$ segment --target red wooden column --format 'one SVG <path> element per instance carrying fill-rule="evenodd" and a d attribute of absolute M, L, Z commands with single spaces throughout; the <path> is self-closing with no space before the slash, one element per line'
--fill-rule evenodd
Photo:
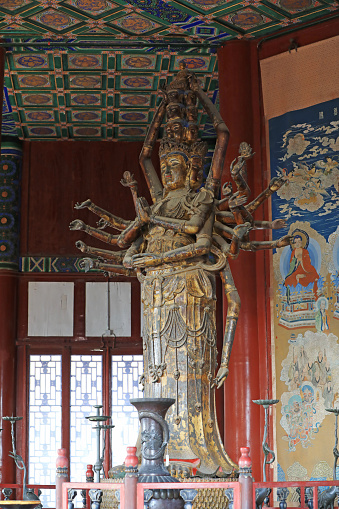
<path fill-rule="evenodd" d="M 0 269 L 0 307 L 1 311 L 0 330 L 0 417 L 15 415 L 15 394 L 16 390 L 15 363 L 16 317 L 17 285 L 17 273 Z M 11 439 L 11 427 L 9 422 L 2 421 L 1 426 L 2 430 L 1 435 L 0 462 L 1 460 L 0 479 L 0 483 L 16 483 L 15 475 L 16 471 L 13 459 L 7 455 L 12 450 Z"/>
<path fill-rule="evenodd" d="M 0 266 L 0 307 L 1 311 L 0 330 L 0 417 L 15 415 L 15 398 L 16 390 L 15 367 L 16 318 L 17 300 L 17 264 L 12 264 L 13 256 L 18 257 L 18 232 L 17 223 L 12 212 L 12 204 L 18 197 L 18 189 L 13 189 L 12 183 L 14 176 L 12 170 L 12 161 L 7 164 L 6 157 L 1 152 L 0 173 Z M 0 435 L 0 459 L 1 463 L 0 476 L 0 483 L 12 483 L 16 481 L 15 474 L 15 465 L 13 459 L 8 456 L 11 447 L 11 430 L 10 423 L 1 420 L 0 426 L 3 430 Z M 2 94 L 4 82 L 4 64 L 5 54 L 4 49 L 0 48 L 0 89 Z M 0 130 L 1 126 L 2 111 L 0 111 Z"/>
<path fill-rule="evenodd" d="M 253 475 L 256 480 L 261 480 L 261 447 L 262 433 L 260 425 L 261 417 L 260 408 L 251 401 L 268 396 L 261 392 L 267 383 L 266 342 L 265 284 L 263 279 L 265 270 L 265 262 L 263 253 L 241 252 L 238 259 L 230 262 L 233 277 L 241 299 L 241 308 L 230 363 L 230 373 L 225 383 L 224 416 L 224 441 L 226 450 L 233 460 L 237 460 L 241 447 L 249 446 L 253 464 Z M 219 67 L 220 112 L 230 131 L 230 141 L 228 149 L 225 172 L 229 181 L 229 166 L 233 159 L 238 156 L 239 144 L 243 141 L 249 142 L 256 154 L 248 164 L 248 181 L 254 198 L 265 186 L 264 171 L 261 153 L 261 126 L 259 92 L 259 71 L 256 46 L 247 41 L 231 41 L 218 51 Z M 224 318 L 227 311 L 227 304 L 225 300 L 224 305 Z M 259 362 L 264 359 L 259 371 Z M 255 218 L 260 219 L 262 211 Z"/>

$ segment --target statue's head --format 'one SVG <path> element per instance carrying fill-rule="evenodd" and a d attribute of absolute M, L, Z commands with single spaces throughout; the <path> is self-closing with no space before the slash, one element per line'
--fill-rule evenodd
<path fill-rule="evenodd" d="M 184 121 L 179 118 L 175 118 L 170 120 L 166 123 L 165 129 L 166 133 L 168 139 L 173 140 L 178 143 L 180 143 L 184 141 L 185 133 L 186 132 L 185 125 Z"/>
<path fill-rule="evenodd" d="M 203 173 L 204 167 L 205 157 L 207 150 L 207 144 L 203 142 L 196 142 L 191 146 L 189 162 L 188 167 L 188 173 L 186 183 L 190 189 L 197 190 L 201 185 L 203 181 Z"/>
<path fill-rule="evenodd" d="M 199 128 L 196 123 L 192 122 L 189 122 L 185 130 L 185 137 L 186 143 L 191 144 L 192 144 L 198 141 L 199 137 Z"/>
<path fill-rule="evenodd" d="M 181 143 L 177 143 L 167 139 L 162 139 L 159 152 L 160 158 L 161 177 L 165 193 L 166 192 L 181 188 L 185 186 L 189 164 L 189 147 Z"/>
<path fill-rule="evenodd" d="M 198 115 L 198 111 L 196 107 L 192 105 L 186 107 L 186 113 L 187 121 L 189 122 L 193 122 L 197 123 Z"/>
<path fill-rule="evenodd" d="M 181 91 L 179 91 L 176 89 L 175 88 L 171 89 L 170 88 L 167 90 L 167 94 L 169 103 L 182 103 L 184 97 Z"/>
<path fill-rule="evenodd" d="M 181 120 L 183 117 L 184 113 L 184 109 L 182 103 L 174 102 L 167 104 L 166 111 L 168 120 L 172 121 L 177 120 Z"/>
<path fill-rule="evenodd" d="M 188 90 L 185 95 L 185 101 L 187 106 L 196 106 L 197 101 L 197 97 L 195 92 L 191 90 Z"/>

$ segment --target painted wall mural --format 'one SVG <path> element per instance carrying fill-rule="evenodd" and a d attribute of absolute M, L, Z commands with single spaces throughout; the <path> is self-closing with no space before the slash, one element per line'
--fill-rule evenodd
<path fill-rule="evenodd" d="M 276 445 L 278 462 L 276 471 L 278 480 L 307 479 L 332 479 L 334 432 L 334 417 L 325 410 L 339 405 L 339 189 L 339 100 L 333 100 L 304 109 L 290 112 L 269 121 L 270 162 L 271 176 L 284 176 L 287 182 L 272 198 L 272 219 L 283 217 L 287 224 L 284 232 L 273 230 L 273 238 L 286 234 L 291 235 L 291 245 L 277 250 L 273 255 L 272 285 L 274 292 L 273 340 L 274 344 L 273 368 L 276 378 L 276 396 L 281 400 L 277 407 Z"/>

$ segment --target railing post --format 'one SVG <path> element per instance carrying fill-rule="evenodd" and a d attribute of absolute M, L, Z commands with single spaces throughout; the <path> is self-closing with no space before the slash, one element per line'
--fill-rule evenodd
<path fill-rule="evenodd" d="M 73 501 L 74 499 L 77 495 L 77 491 L 71 488 L 72 489 L 68 489 L 68 509 L 74 509 L 74 503 Z"/>
<path fill-rule="evenodd" d="M 127 456 L 125 460 L 125 477 L 124 481 L 125 487 L 125 507 L 120 509 L 137 509 L 137 496 L 138 468 L 137 470 L 138 463 L 138 459 L 136 455 L 137 447 L 127 447 Z"/>
<path fill-rule="evenodd" d="M 279 502 L 279 508 L 282 509 L 286 509 L 287 507 L 287 498 L 289 494 L 290 493 L 288 488 L 284 487 L 282 488 L 278 488 L 277 491 L 277 498 Z"/>
<path fill-rule="evenodd" d="M 69 481 L 69 462 L 66 456 L 66 449 L 57 449 L 58 456 L 56 462 L 56 509 L 62 509 L 62 484 Z"/>
<path fill-rule="evenodd" d="M 6 501 L 10 500 L 10 496 L 12 495 L 13 491 L 11 488 L 4 488 L 2 489 L 2 493 L 4 496 L 4 500 Z"/>
<path fill-rule="evenodd" d="M 98 489 L 92 489 L 90 490 L 89 491 L 89 495 L 91 502 L 91 509 L 100 509 L 100 507 L 102 500 L 103 493 L 102 490 Z"/>
<path fill-rule="evenodd" d="M 184 508 L 185 509 L 192 509 L 193 507 L 193 502 L 198 493 L 198 491 L 194 489 L 186 489 L 184 490 L 180 490 L 180 495 L 183 499 L 185 503 Z"/>
<path fill-rule="evenodd" d="M 250 447 L 240 447 L 241 456 L 238 461 L 239 469 L 239 483 L 241 487 L 241 498 L 240 496 L 241 504 L 241 509 L 253 509 L 253 488 L 252 467 L 252 463 L 251 459 L 249 455 Z"/>
<path fill-rule="evenodd" d="M 233 488 L 228 488 L 224 490 L 224 493 L 226 497 L 228 500 L 228 509 L 233 509 L 234 501 L 234 492 Z"/>

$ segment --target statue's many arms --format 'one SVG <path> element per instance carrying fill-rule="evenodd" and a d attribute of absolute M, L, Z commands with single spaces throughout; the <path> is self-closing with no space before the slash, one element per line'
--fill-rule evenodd
<path fill-rule="evenodd" d="M 241 302 L 228 264 L 228 257 L 235 258 L 241 250 L 254 250 L 284 246 L 289 243 L 289 236 L 276 241 L 258 242 L 248 240 L 250 230 L 257 228 L 279 228 L 284 226 L 284 221 L 266 222 L 253 221 L 252 213 L 259 205 L 283 184 L 283 180 L 273 179 L 266 190 L 250 203 L 246 205 L 250 191 L 246 181 L 246 160 L 253 156 L 248 144 L 241 144 L 239 157 L 232 164 L 230 172 L 238 190 L 233 194 L 231 183 L 223 186 L 224 199 L 218 200 L 222 170 L 228 142 L 229 132 L 218 111 L 200 87 L 194 76 L 182 69 L 166 91 L 161 91 L 163 98 L 155 114 L 146 137 L 140 157 L 140 162 L 154 203 L 150 207 L 144 198 L 138 197 L 137 184 L 127 171 L 122 182 L 131 189 L 136 211 L 136 220 L 126 221 L 98 207 L 89 200 L 76 205 L 77 209 L 88 208 L 100 217 L 99 228 L 93 228 L 78 220 L 71 222 L 70 229 L 82 230 L 112 246 L 124 248 L 122 252 L 93 248 L 79 241 L 75 244 L 81 251 L 91 256 L 82 261 L 85 268 L 96 267 L 107 273 L 118 273 L 138 277 L 142 285 L 144 373 L 141 382 L 144 386 L 145 397 L 173 397 L 177 401 L 167 415 L 170 431 L 169 457 L 178 460 L 200 460 L 198 472 L 208 476 L 221 471 L 228 476 L 237 467 L 224 450 L 216 419 L 215 389 L 221 387 L 228 374 L 228 366 Z M 206 148 L 198 139 L 198 130 L 196 124 L 196 97 L 206 110 L 216 130 L 217 139 L 209 174 L 204 187 L 202 187 L 202 173 Z M 220 273 L 228 305 L 221 363 L 217 368 L 215 272 Z M 161 182 L 152 164 L 151 157 L 161 124 L 167 111 L 166 135 L 160 145 Z M 119 234 L 111 234 L 106 228 L 118 230 Z"/>

